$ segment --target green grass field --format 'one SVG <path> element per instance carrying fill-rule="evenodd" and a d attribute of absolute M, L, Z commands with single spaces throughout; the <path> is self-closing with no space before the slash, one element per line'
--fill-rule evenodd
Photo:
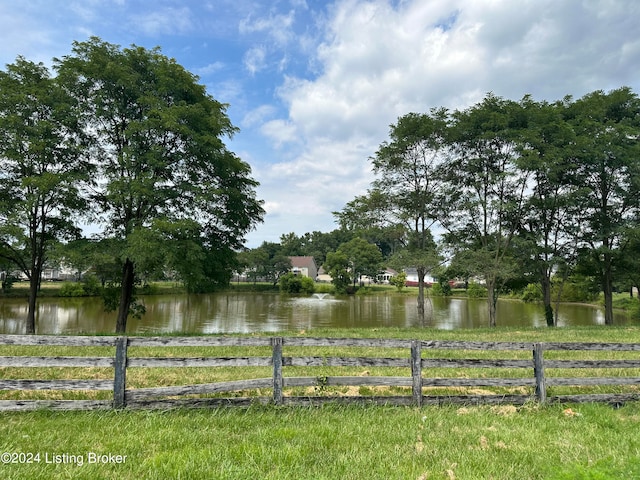
<path fill-rule="evenodd" d="M 523 406 L 480 406 L 402 407 L 330 404 L 319 407 L 283 407 L 256 405 L 247 408 L 185 409 L 174 410 L 67 412 L 44 411 L 0 413 L 0 478 L 7 479 L 437 479 L 640 479 L 640 402 L 614 407 L 606 404 L 540 405 L 532 402 Z M 543 341 L 640 342 L 640 327 L 592 327 L 548 329 L 488 329 L 469 331 L 439 331 L 415 329 L 331 330 L 304 332 L 306 336 L 422 338 L 487 341 Z M 132 374 L 131 381 L 139 386 L 161 382 L 196 382 L 198 378 L 163 378 L 162 369 Z M 43 355 L 74 353 L 57 349 L 70 347 L 34 347 Z M 20 347 L 0 347 L 0 355 L 23 354 Z M 55 377 L 54 369 L 37 373 L 39 378 Z M 247 355 L 265 355 L 259 346 Z M 148 349 L 140 354 L 153 355 L 162 353 Z M 166 352 L 161 354 L 184 355 L 183 351 Z M 101 354 L 90 349 L 86 355 Z M 0 369 L 4 378 L 8 370 Z"/>
<path fill-rule="evenodd" d="M 3 463 L 0 467 L 0 477 L 7 479 L 311 479 L 629 479 L 640 478 L 640 406 L 632 403 L 616 410 L 605 405 L 589 404 L 577 406 L 471 407 L 431 407 L 423 409 L 358 405 L 297 408 L 258 406 L 242 409 L 93 412 L 38 412 L 1 414 L 0 452 L 29 454 L 33 463 Z M 100 457 L 105 463 L 88 463 Z"/>

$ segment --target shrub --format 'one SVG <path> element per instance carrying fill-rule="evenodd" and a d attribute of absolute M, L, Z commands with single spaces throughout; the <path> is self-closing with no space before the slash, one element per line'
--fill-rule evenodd
<path fill-rule="evenodd" d="M 596 279 L 592 277 L 581 275 L 572 275 L 564 284 L 562 288 L 561 301 L 566 302 L 590 302 L 595 300 L 598 296 L 600 292 L 600 286 Z M 557 298 L 557 293 L 560 286 L 557 281 L 554 281 L 552 288 L 552 298 Z"/>
<path fill-rule="evenodd" d="M 481 285 L 476 283 L 471 282 L 473 283 L 469 283 L 467 290 L 467 296 L 470 298 L 483 298 L 487 296 L 487 289 Z"/>
<path fill-rule="evenodd" d="M 397 288 L 397 291 L 400 292 L 405 287 L 407 275 L 406 272 L 401 272 L 394 276 L 393 276 L 389 279 L 389 283 Z"/>
<path fill-rule="evenodd" d="M 279 281 L 280 291 L 286 293 L 301 293 L 312 294 L 315 290 L 315 284 L 312 278 L 294 275 L 293 273 L 288 273 L 280 277 Z"/>
<path fill-rule="evenodd" d="M 102 291 L 102 287 L 99 279 L 94 275 L 85 275 L 82 280 L 82 284 L 85 295 L 90 296 L 96 296 L 101 295 Z"/>
<path fill-rule="evenodd" d="M 143 295 L 156 295 L 160 293 L 160 289 L 157 285 L 145 282 L 142 286 L 140 290 L 140 294 Z"/>
<path fill-rule="evenodd" d="M 63 297 L 80 297 L 85 295 L 84 287 L 81 283 L 75 282 L 64 282 L 60 289 L 59 295 Z"/>
<path fill-rule="evenodd" d="M 15 278 L 9 275 L 8 275 L 3 278 L 3 279 L 1 283 L 1 289 L 3 293 L 8 293 L 11 289 L 15 280 Z"/>
<path fill-rule="evenodd" d="M 542 301 L 542 290 L 539 284 L 530 283 L 525 287 L 521 296 L 521 300 L 527 303 L 531 303 L 539 301 Z"/>
<path fill-rule="evenodd" d="M 450 296 L 452 292 L 451 286 L 450 286 L 448 282 L 439 282 L 432 285 L 432 295 L 437 296 Z"/>

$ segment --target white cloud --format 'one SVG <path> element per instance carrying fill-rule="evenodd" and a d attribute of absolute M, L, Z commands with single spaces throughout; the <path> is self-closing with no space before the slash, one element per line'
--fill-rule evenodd
<path fill-rule="evenodd" d="M 200 76 L 206 76 L 214 74 L 222 70 L 225 66 L 224 62 L 217 61 L 212 63 L 211 63 L 202 67 L 195 69 L 194 73 Z"/>
<path fill-rule="evenodd" d="M 273 117 L 276 111 L 275 107 L 272 105 L 264 104 L 257 107 L 246 113 L 241 122 L 241 126 L 244 128 L 248 128 L 256 126 L 261 124 L 265 122 L 267 118 Z"/>
<path fill-rule="evenodd" d="M 256 18 L 250 16 L 242 20 L 239 24 L 239 32 L 242 34 L 248 34 L 257 33 L 264 34 L 278 45 L 283 46 L 290 42 L 293 37 L 292 27 L 295 17 L 295 11 L 291 10 L 286 14 L 277 14 L 271 13 L 267 16 L 261 16 Z"/>
<path fill-rule="evenodd" d="M 276 147 L 280 147 L 286 144 L 292 144 L 300 141 L 300 139 L 296 125 L 294 123 L 280 119 L 275 120 L 271 120 L 265 123 L 261 126 L 260 131 L 271 140 Z"/>
<path fill-rule="evenodd" d="M 390 2 L 383 0 L 343 0 L 335 3 L 329 10 L 322 39 L 309 62 L 317 68 L 318 74 L 315 78 L 288 75 L 277 92 L 287 107 L 288 117 L 267 121 L 260 129 L 279 150 L 293 155 L 274 164 L 269 171 L 261 172 L 262 193 L 288 211 L 290 227 L 279 221 L 270 228 L 301 233 L 314 230 L 327 230 L 334 226 L 330 212 L 341 208 L 356 195 L 364 193 L 371 180 L 369 158 L 388 135 L 388 126 L 400 116 L 412 111 L 426 112 L 433 107 L 464 108 L 478 101 L 489 91 L 516 100 L 530 92 L 537 99 L 556 100 L 568 94 L 579 96 L 599 88 L 607 89 L 637 81 L 640 65 L 640 34 L 634 21 L 640 17 L 640 2 L 630 1 L 613 2 L 488 0 L 484 1 L 444 0 Z"/>
<path fill-rule="evenodd" d="M 132 16 L 132 25 L 141 30 L 146 34 L 151 36 L 181 33 L 187 33 L 193 29 L 193 23 L 191 17 L 191 10 L 187 7 L 176 8 L 170 7 L 164 7 L 142 14 Z"/>
<path fill-rule="evenodd" d="M 253 75 L 262 70 L 266 67 L 266 50 L 264 46 L 255 46 L 247 51 L 244 56 L 243 62 L 246 69 L 248 71 Z"/>

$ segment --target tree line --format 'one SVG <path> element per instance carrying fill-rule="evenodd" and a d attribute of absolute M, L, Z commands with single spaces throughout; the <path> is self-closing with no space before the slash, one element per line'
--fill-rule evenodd
<path fill-rule="evenodd" d="M 376 178 L 367 193 L 349 202 L 337 217 L 342 228 L 355 231 L 377 231 L 397 246 L 403 264 L 416 267 L 422 280 L 428 271 L 438 271 L 445 275 L 476 276 L 484 280 L 487 290 L 490 325 L 496 326 L 496 303 L 498 291 L 513 278 L 525 276 L 540 285 L 548 325 L 558 322 L 552 306 L 552 282 L 563 283 L 572 273 L 581 272 L 596 277 L 604 294 L 605 324 L 613 324 L 613 293 L 616 285 L 637 286 L 640 230 L 640 101 L 631 88 L 623 87 L 607 92 L 597 90 L 576 100 L 569 96 L 554 102 L 536 101 L 529 95 L 516 102 L 489 93 L 482 101 L 463 110 L 432 109 L 429 113 L 408 113 L 391 126 L 389 137 L 371 158 Z M 441 238 L 436 244 L 433 239 L 434 231 Z M 419 311 L 425 309 L 419 296 Z"/>
<path fill-rule="evenodd" d="M 226 106 L 209 95 L 196 77 L 156 48 L 151 50 L 133 45 L 125 49 L 94 37 L 85 42 L 74 42 L 71 54 L 54 60 L 52 69 L 19 57 L 0 74 L 0 258 L 5 268 L 17 268 L 29 278 L 30 288 L 26 333 L 35 333 L 36 298 L 43 269 L 61 243 L 70 246 L 67 256 L 84 251 L 109 272 L 113 292 L 110 304 L 118 311 L 116 332 L 125 332 L 127 316 L 141 307 L 135 302 L 134 285 L 147 272 L 169 268 L 194 292 L 228 283 L 237 264 L 236 251 L 242 248 L 245 234 L 265 215 L 261 203 L 256 197 L 257 182 L 251 177 L 251 167 L 227 148 L 223 141 L 237 131 L 226 114 Z M 101 227 L 94 240 L 82 239 L 82 223 Z"/>
<path fill-rule="evenodd" d="M 399 269 L 413 267 L 418 271 L 418 314 L 425 320 L 425 274 L 430 273 L 440 279 L 437 291 L 447 294 L 450 279 L 477 279 L 485 283 L 490 325 L 495 327 L 497 294 L 508 289 L 522 289 L 526 298 L 538 298 L 529 287 L 538 284 L 548 326 L 557 325 L 557 305 L 567 291 L 579 289 L 584 296 L 600 291 L 604 293 L 605 324 L 613 324 L 613 292 L 640 286 L 640 101 L 631 89 L 624 87 L 607 92 L 594 91 L 576 100 L 569 96 L 555 102 L 537 101 L 528 95 L 515 102 L 488 93 L 482 101 L 463 110 L 432 109 L 427 113 L 407 113 L 390 126 L 389 136 L 370 159 L 376 176 L 366 194 L 356 197 L 334 215 L 340 228 L 329 233 L 285 234 L 277 244 L 268 242 L 243 254 L 243 263 L 251 274 L 276 281 L 289 267 L 287 255 L 310 255 L 331 274 L 340 292 L 361 274 L 371 274 L 384 265 Z M 366 246 L 376 245 L 379 257 Z"/>

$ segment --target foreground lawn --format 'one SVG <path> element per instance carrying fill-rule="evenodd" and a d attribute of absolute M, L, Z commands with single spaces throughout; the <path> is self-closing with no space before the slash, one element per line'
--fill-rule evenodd
<path fill-rule="evenodd" d="M 0 415 L 0 452 L 21 452 L 41 455 L 38 462 L 27 464 L 0 464 L 0 478 L 8 479 L 315 479 L 640 479 L 640 404 L 632 403 L 618 409 L 606 405 L 497 407 L 450 407 L 424 408 L 330 405 L 317 408 L 283 408 L 256 406 L 247 409 L 93 412 L 53 412 L 7 413 Z M 87 463 L 97 453 L 105 463 Z"/>

